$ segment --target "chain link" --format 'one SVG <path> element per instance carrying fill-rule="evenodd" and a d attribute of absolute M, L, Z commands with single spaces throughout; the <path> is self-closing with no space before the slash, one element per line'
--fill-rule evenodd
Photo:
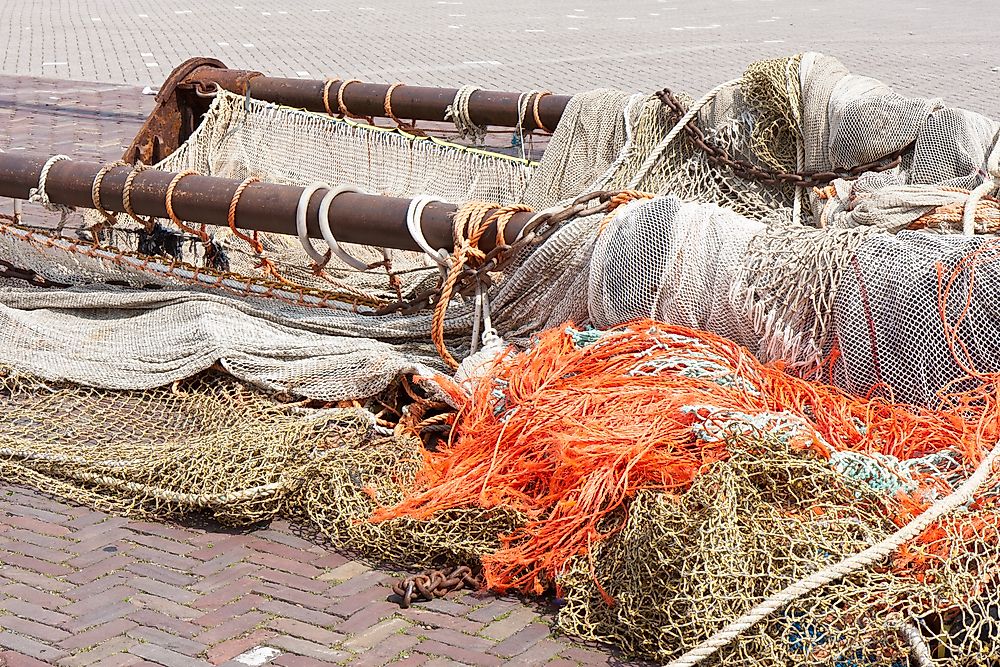
<path fill-rule="evenodd" d="M 882 172 L 898 167 L 901 162 L 902 154 L 914 146 L 912 142 L 879 159 L 844 170 L 803 172 L 782 172 L 763 169 L 746 160 L 734 157 L 724 148 L 713 143 L 696 123 L 696 119 L 692 119 L 684 128 L 684 132 L 694 146 L 704 154 L 709 163 L 716 167 L 728 170 L 738 177 L 757 182 L 773 187 L 792 186 L 803 188 L 822 187 L 837 179 L 854 179 L 867 172 Z M 679 99 L 667 88 L 655 94 L 669 111 L 676 124 L 686 111 Z"/>
<path fill-rule="evenodd" d="M 403 578 L 392 587 L 393 592 L 400 598 L 400 607 L 406 609 L 410 607 L 414 601 L 429 601 L 443 597 L 448 593 L 466 588 L 474 590 L 482 588 L 482 582 L 468 566 L 456 566 L 456 567 L 433 570 L 427 570 L 419 574 Z"/>

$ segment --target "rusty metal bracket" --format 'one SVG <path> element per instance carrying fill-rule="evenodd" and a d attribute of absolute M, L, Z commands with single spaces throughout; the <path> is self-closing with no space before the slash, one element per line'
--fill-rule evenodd
<path fill-rule="evenodd" d="M 221 61 L 212 58 L 196 57 L 186 61 L 173 70 L 156 95 L 156 105 L 122 158 L 129 163 L 155 164 L 176 150 L 190 135 L 198 125 L 210 102 L 196 95 L 193 86 L 185 81 L 194 71 L 203 68 L 228 69 Z"/>

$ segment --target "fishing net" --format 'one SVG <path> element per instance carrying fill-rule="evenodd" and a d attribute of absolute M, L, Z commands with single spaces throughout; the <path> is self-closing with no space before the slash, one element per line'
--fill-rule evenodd
<path fill-rule="evenodd" d="M 155 168 L 305 186 L 317 181 L 400 197 L 436 197 L 457 205 L 455 251 L 442 269 L 440 255 L 343 244 L 353 262 L 318 240 L 308 249 L 293 237 L 219 227 L 91 213 L 51 225 L 0 220 L 0 260 L 52 282 L 46 288 L 16 275 L 0 283 L 1 465 L 5 479 L 116 512 L 166 518 L 208 514 L 225 523 L 250 525 L 278 516 L 296 518 L 339 546 L 404 565 L 476 564 L 492 589 L 558 594 L 565 602 L 558 622 L 572 634 L 612 641 L 638 656 L 672 660 L 779 594 L 874 544 L 885 552 L 849 567 L 818 588 L 799 587 L 742 632 L 716 639 L 712 664 L 981 665 L 996 657 L 997 483 L 990 450 L 996 438 L 995 374 L 1000 371 L 996 229 L 1000 229 L 998 124 L 936 100 L 909 99 L 819 53 L 759 62 L 701 97 L 599 90 L 573 97 L 539 162 L 219 92 L 192 138 Z M 557 211 L 558 222 L 446 296 L 444 275 L 470 261 L 467 233 L 476 210 L 516 206 Z M 565 321 L 611 330 L 566 329 Z M 32 199 L 47 203 L 42 182 Z"/>

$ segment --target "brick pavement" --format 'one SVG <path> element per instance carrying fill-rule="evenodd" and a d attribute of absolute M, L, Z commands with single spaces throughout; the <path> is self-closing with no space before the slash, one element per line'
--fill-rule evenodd
<path fill-rule="evenodd" d="M 840 57 L 854 71 L 884 79 L 907 95 L 944 96 L 952 103 L 999 117 L 994 89 L 1000 81 L 1000 58 L 995 51 L 995 28 L 1000 22 L 1000 4 L 993 2 L 906 0 L 832 0 L 824 3 L 795 0 L 547 0 L 406 0 L 6 0 L 0 4 L 0 73 L 156 86 L 176 63 L 193 55 L 216 56 L 231 66 L 256 68 L 274 75 L 317 77 L 333 75 L 432 85 L 468 83 L 505 88 L 545 87 L 563 93 L 608 85 L 648 91 L 667 86 L 696 94 L 738 75 L 749 61 L 813 49 Z"/>
<path fill-rule="evenodd" d="M 285 521 L 245 533 L 128 520 L 62 502 L 24 489 L 0 484 L 0 665 L 8 667 L 54 664 L 64 667 L 155 664 L 170 666 L 225 665 L 229 667 L 263 664 L 291 667 L 337 664 L 354 666 L 407 665 L 601 665 L 609 663 L 609 654 L 552 635 L 550 614 L 511 598 L 462 594 L 403 610 L 388 600 L 391 582 L 399 573 L 378 570 L 299 537 Z"/>

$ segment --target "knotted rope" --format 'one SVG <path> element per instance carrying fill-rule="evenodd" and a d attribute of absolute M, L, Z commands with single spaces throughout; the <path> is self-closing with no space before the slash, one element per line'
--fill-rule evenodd
<path fill-rule="evenodd" d="M 470 116 L 469 104 L 472 94 L 479 90 L 479 86 L 465 85 L 458 89 L 452 104 L 446 107 L 445 120 L 452 120 L 461 139 L 471 139 L 476 146 L 482 144 L 487 133 L 487 128 L 474 123 Z"/>
<path fill-rule="evenodd" d="M 54 212 L 59 212 L 61 217 L 57 227 L 57 231 L 61 232 L 66 222 L 68 215 L 76 210 L 72 207 L 63 205 L 51 201 L 46 190 L 47 179 L 50 171 L 55 164 L 62 161 L 70 161 L 69 157 L 65 155 L 56 155 L 49 158 L 44 164 L 40 173 L 37 187 L 30 189 L 28 201 L 34 203 L 42 205 L 45 209 Z"/>
<path fill-rule="evenodd" d="M 444 338 L 444 321 L 448 305 L 452 298 L 457 283 L 467 266 L 474 267 L 486 260 L 486 254 L 478 246 L 480 240 L 492 223 L 497 222 L 497 240 L 502 244 L 504 240 L 502 235 L 507 224 L 516 213 L 534 210 L 524 205 L 515 205 L 498 208 L 496 204 L 478 201 L 471 201 L 461 206 L 454 216 L 453 226 L 454 252 L 448 261 L 448 268 L 432 318 L 432 339 L 441 358 L 453 369 L 457 369 L 460 364 L 448 350 Z"/>

